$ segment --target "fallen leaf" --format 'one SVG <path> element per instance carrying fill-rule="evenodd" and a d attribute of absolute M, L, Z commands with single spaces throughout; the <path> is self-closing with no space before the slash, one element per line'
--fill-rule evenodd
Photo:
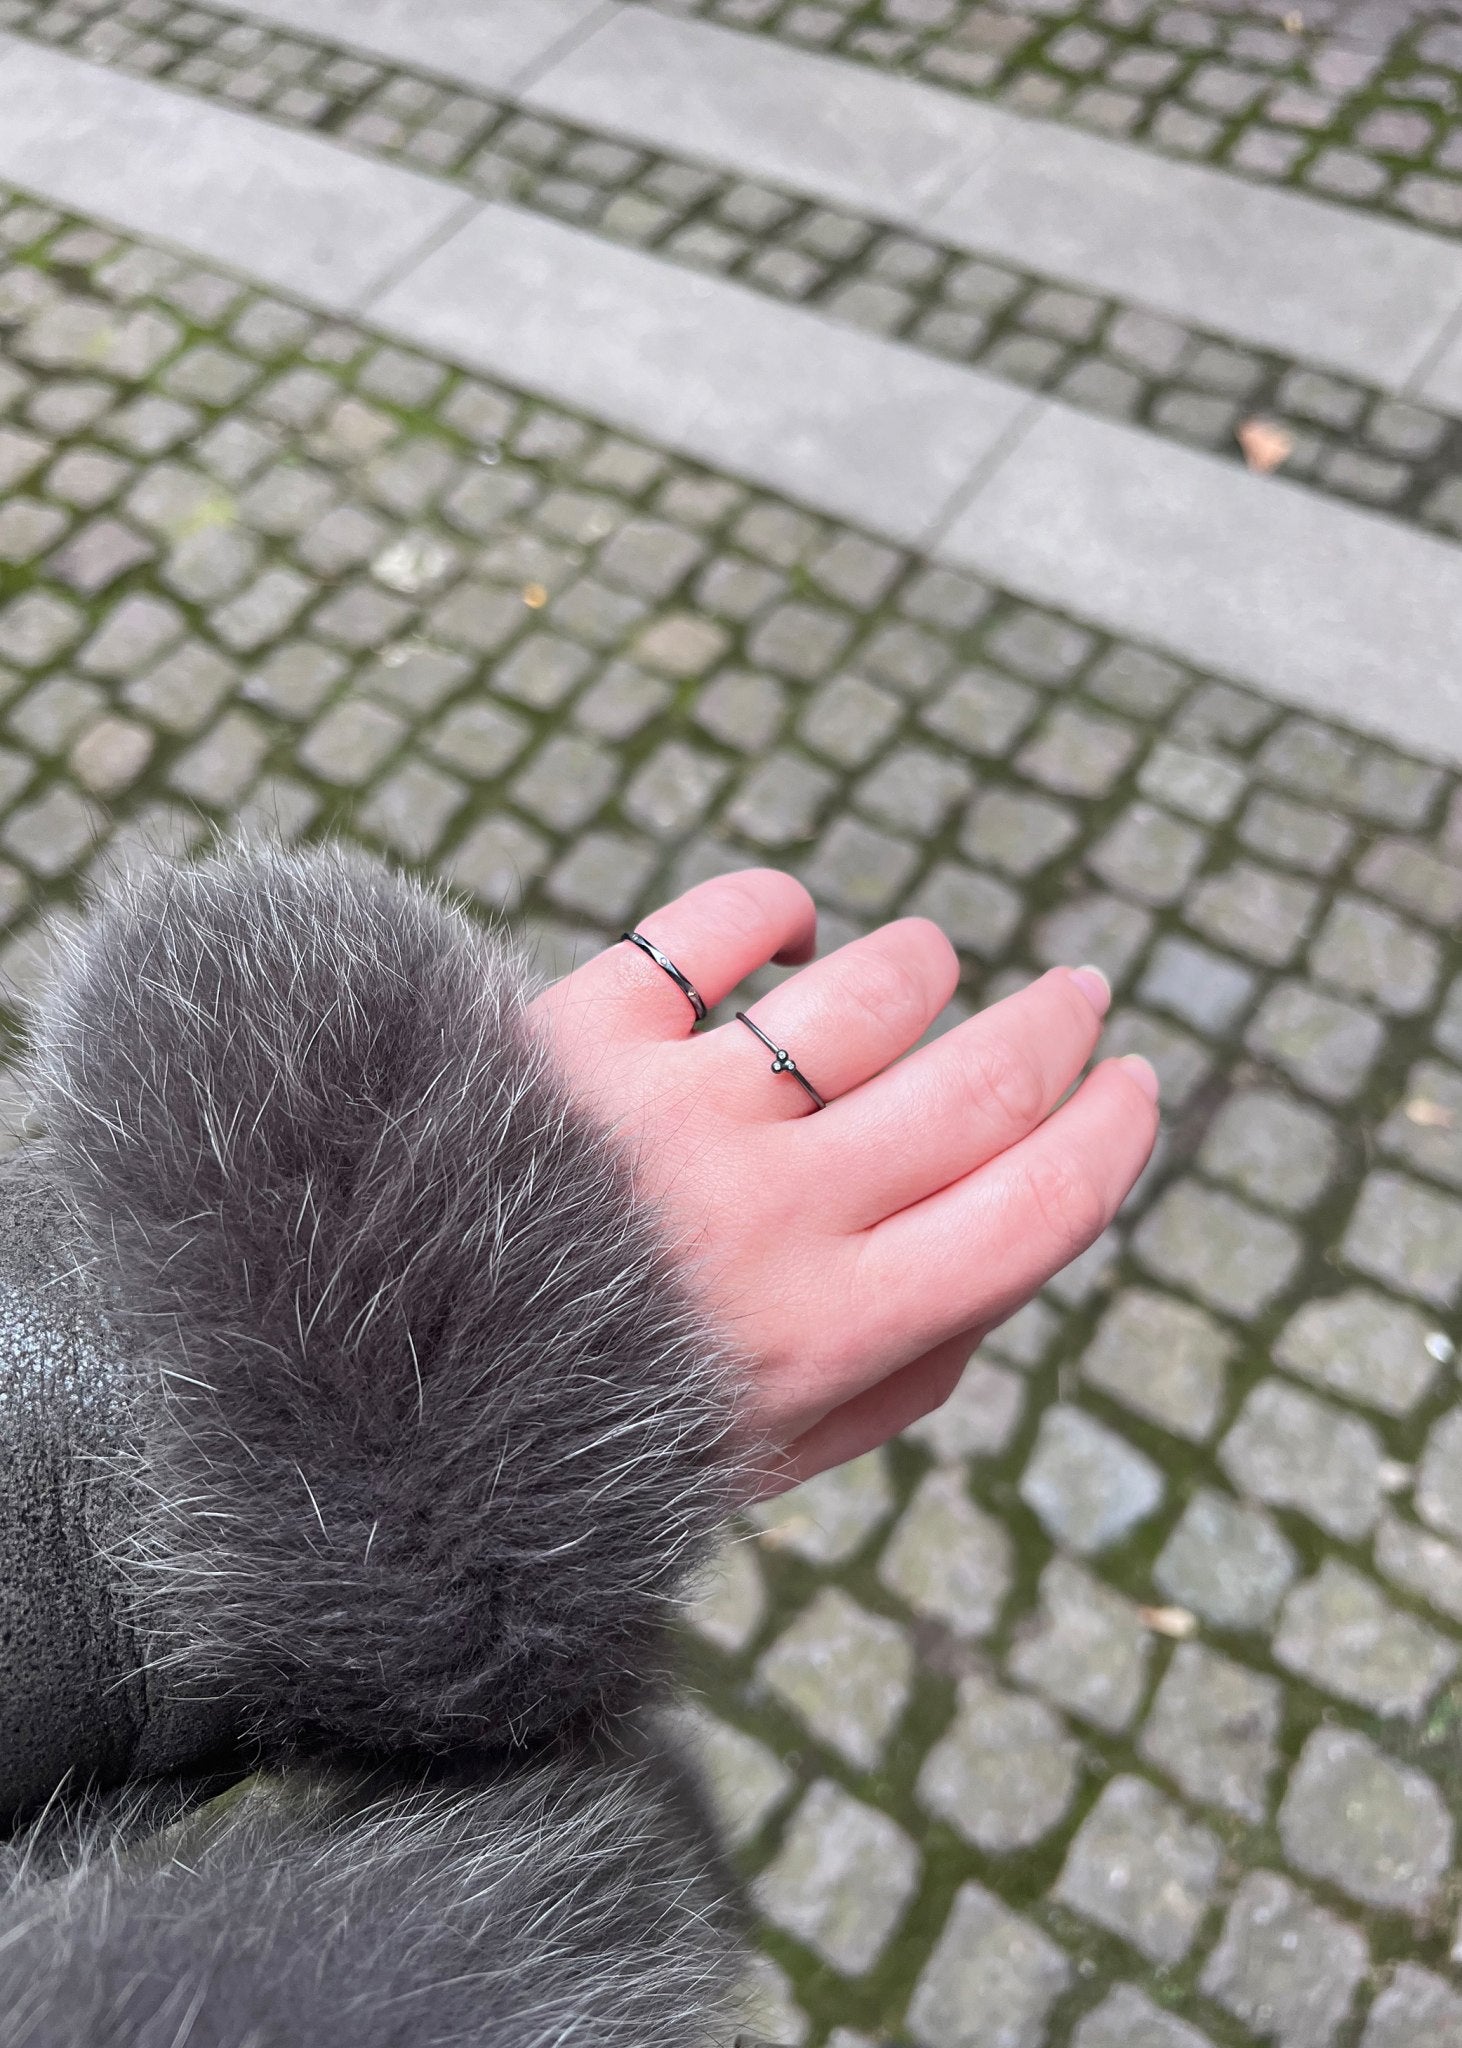
<path fill-rule="evenodd" d="M 1145 1628 L 1158 1634 L 1180 1640 L 1186 1639 L 1195 1633 L 1198 1625 L 1196 1615 L 1181 1606 L 1144 1606 L 1139 1609 L 1139 1618 Z"/>
<path fill-rule="evenodd" d="M 1403 1113 L 1408 1121 L 1423 1128 L 1452 1129 L 1454 1122 L 1454 1114 L 1450 1108 L 1432 1099 L 1420 1096 L 1409 1099 L 1404 1105 Z"/>
<path fill-rule="evenodd" d="M 1248 468 L 1262 474 L 1268 474 L 1279 468 L 1294 451 L 1294 438 L 1285 428 L 1261 419 L 1252 419 L 1242 423 L 1237 429 L 1236 436 Z"/>
<path fill-rule="evenodd" d="M 791 1514 L 759 1531 L 758 1540 L 763 1547 L 774 1550 L 786 1547 L 806 1538 L 813 1531 L 814 1525 L 809 1517 L 797 1514 Z"/>
<path fill-rule="evenodd" d="M 1299 10 L 1288 12 L 1283 18 L 1283 27 L 1288 34 L 1295 36 L 1302 34 L 1305 26 L 1303 17 Z"/>
<path fill-rule="evenodd" d="M 524 604 L 529 608 L 535 610 L 541 609 L 547 604 L 549 594 L 545 586 L 539 583 L 530 583 L 523 588 L 522 597 Z"/>

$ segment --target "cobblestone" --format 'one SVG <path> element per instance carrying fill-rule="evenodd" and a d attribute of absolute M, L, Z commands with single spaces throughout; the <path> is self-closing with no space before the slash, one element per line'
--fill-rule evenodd
<path fill-rule="evenodd" d="M 1122 1938 L 1153 1963 L 1177 1963 L 1188 1953 L 1219 1877 L 1221 1846 L 1211 1831 L 1193 1823 L 1143 1779 L 1123 1775 L 1111 1781 L 1075 1837 L 1054 1895 L 1061 1903 Z"/>
<path fill-rule="evenodd" d="M 1310 1737 L 1293 1774 L 1278 1819 L 1286 1853 L 1300 1870 L 1333 1884 L 1359 1901 L 1392 1910 L 1421 1912 L 1431 1903 L 1451 1854 L 1454 1826 L 1438 1789 L 1423 1773 L 1394 1764 L 1370 1739 L 1345 1729 L 1321 1729 Z"/>
<path fill-rule="evenodd" d="M 1276 2040 L 1284 2048 L 1328 2048 L 1345 2018 L 1369 1960 L 1364 1936 L 1276 1873 L 1257 1870 L 1244 1880 L 1231 1905 L 1221 1941 L 1207 1963 L 1201 1980 L 1204 1991 L 1263 2038 Z"/>
<path fill-rule="evenodd" d="M 138 378 L 0 355 L 0 406 L 20 470 L 1 520 L 0 973 L 8 1008 L 44 982 L 51 938 L 88 878 L 234 823 L 369 839 L 481 909 L 515 912 L 558 972 L 680 886 L 748 863 L 786 863 L 816 885 L 824 952 L 880 919 L 924 909 L 957 937 L 963 975 L 947 1024 L 1055 963 L 1097 959 L 1119 991 L 1103 1050 L 1140 1046 L 1165 1071 L 1165 1144 L 1137 1199 L 1092 1251 L 980 1346 L 953 1399 L 891 1446 L 741 1517 L 686 1615 L 711 1792 L 769 1931 L 760 1975 L 766 2038 L 864 2048 L 888 2038 L 998 2048 L 1243 2048 L 1266 2040 L 1381 2048 L 1455 2029 L 1450 1749 L 1462 1600 L 1462 1442 L 1457 1421 L 1462 985 L 1454 959 L 1462 817 L 1456 778 L 673 459 L 227 282 L 0 199 L 4 334 L 69 298 L 176 338 Z M 1143 425 L 1161 386 L 1289 422 L 1322 466 L 1338 446 L 1440 476 L 1457 459 L 1447 423 L 1330 391 L 1336 427 L 1282 412 L 1275 364 L 928 249 L 774 194 L 724 204 L 711 175 L 573 152 L 550 127 L 543 176 L 613 199 L 664 190 L 661 246 L 695 215 L 761 256 L 776 244 L 814 266 L 813 304 L 862 276 L 907 296 L 913 346 L 940 310 L 981 322 L 973 355 L 1012 339 L 1140 376 Z M 1176 11 L 1076 0 L 1064 16 L 982 9 L 982 37 L 1100 29 L 1115 54 L 1057 91 L 1149 92 L 1121 54 L 1176 57 L 1167 104 L 1183 106 L 1199 53 L 1168 37 Z M 1112 1786 L 1133 1786 L 1157 1844 L 1225 1842 L 1221 1882 L 1177 1885 L 1206 1915 L 1178 1966 L 1153 1964 L 1144 1899 L 1167 1867 L 1154 1854 L 1114 1889 L 1126 1851 L 1107 1827 Z M 432 153 L 454 132 L 445 114 L 387 104 L 380 70 L 350 104 Z M 1298 82 L 1232 45 L 1258 18 L 1190 9 L 1222 65 Z M 903 33 L 919 66 L 928 24 L 841 7 L 836 27 Z M 502 110 L 482 106 L 453 176 L 489 149 Z M 1269 119 L 1201 110 L 1233 143 Z M 1052 1895 L 1078 1869 L 1099 1916 Z M 127 531 L 156 548 L 105 578 Z"/>
<path fill-rule="evenodd" d="M 980 1677 L 961 1681 L 957 1716 L 940 1741 L 928 1752 L 918 1779 L 918 1797 L 924 1808 L 987 1853 L 1005 1854 L 1030 1847 L 1048 1835 L 1065 1818 L 1077 1785 L 1080 1751 L 1057 1716 L 1037 1700 L 999 1689 Z"/>

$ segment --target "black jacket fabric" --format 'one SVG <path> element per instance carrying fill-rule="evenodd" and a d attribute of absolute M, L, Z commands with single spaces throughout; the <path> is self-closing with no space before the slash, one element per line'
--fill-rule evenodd
<path fill-rule="evenodd" d="M 87 921 L 36 1021 L 30 1072 L 43 1132 L 0 1177 L 0 2047 L 449 2048 L 719 2048 L 731 2039 L 740 1929 L 732 1889 L 664 1715 L 673 1609 L 745 1479 L 737 1360 L 692 1305 L 614 1138 L 582 1113 L 525 1012 L 535 981 L 521 944 L 359 854 L 230 847 L 193 866 L 155 866 L 120 887 Z"/>

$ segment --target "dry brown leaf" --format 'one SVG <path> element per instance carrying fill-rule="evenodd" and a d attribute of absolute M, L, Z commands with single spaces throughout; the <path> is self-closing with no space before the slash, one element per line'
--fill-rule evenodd
<path fill-rule="evenodd" d="M 810 1517 L 794 1513 L 760 1530 L 757 1539 L 763 1547 L 774 1550 L 786 1547 L 806 1538 L 815 1529 Z"/>
<path fill-rule="evenodd" d="M 1297 9 L 1286 14 L 1283 18 L 1283 26 L 1287 33 L 1293 36 L 1297 36 L 1303 33 L 1305 27 L 1303 16 Z"/>
<path fill-rule="evenodd" d="M 1179 1606 L 1142 1606 L 1139 1611 L 1139 1617 L 1144 1627 L 1158 1634 L 1180 1640 L 1190 1638 L 1197 1630 L 1197 1618 L 1191 1611 Z"/>
<path fill-rule="evenodd" d="M 1269 474 L 1279 468 L 1294 451 L 1294 438 L 1286 429 L 1272 422 L 1256 418 L 1243 422 L 1237 429 L 1236 436 L 1248 468 L 1262 474 Z"/>
<path fill-rule="evenodd" d="M 523 602 L 529 608 L 535 610 L 541 609 L 547 604 L 549 594 L 545 586 L 539 583 L 529 583 L 522 591 Z"/>
<path fill-rule="evenodd" d="M 1403 1113 L 1409 1122 L 1424 1128 L 1451 1129 L 1454 1123 L 1454 1115 L 1450 1108 L 1429 1098 L 1417 1096 L 1404 1103 Z"/>

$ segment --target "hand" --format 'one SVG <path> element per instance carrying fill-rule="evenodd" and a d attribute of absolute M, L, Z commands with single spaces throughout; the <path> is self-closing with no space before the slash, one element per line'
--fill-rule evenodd
<path fill-rule="evenodd" d="M 751 1364 L 746 1424 L 772 1448 L 766 1491 L 793 1485 L 881 1443 L 947 1399 L 977 1343 L 1104 1230 L 1148 1159 L 1157 1131 L 1156 1074 L 1138 1057 L 1104 1061 L 1062 1102 L 1094 1050 L 1110 994 L 1095 970 L 1061 968 L 911 1052 L 958 985 L 957 953 L 933 921 L 905 917 L 812 962 L 747 1009 L 827 1100 L 820 1113 L 791 1074 L 771 1072 L 772 1055 L 739 1020 L 699 1031 L 685 993 L 637 947 L 620 941 L 544 991 L 531 1007 L 578 1095 L 628 1148 L 636 1188 L 651 1199 L 699 1301 Z M 812 960 L 817 911 L 804 886 L 780 870 L 752 869 L 710 879 L 647 917 L 636 927 L 688 975 L 711 1009 L 768 960 L 797 965 Z"/>

